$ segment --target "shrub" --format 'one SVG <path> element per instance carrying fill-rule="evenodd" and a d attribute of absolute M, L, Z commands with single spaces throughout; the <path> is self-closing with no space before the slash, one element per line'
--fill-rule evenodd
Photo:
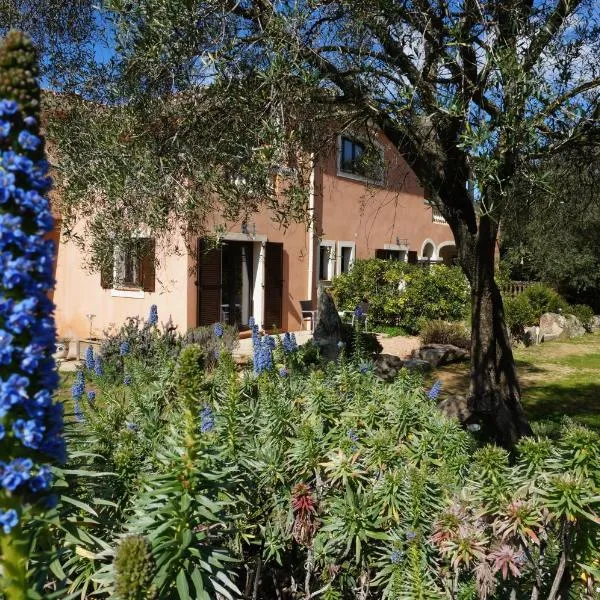
<path fill-rule="evenodd" d="M 576 304 L 570 306 L 567 312 L 576 316 L 580 321 L 583 326 L 587 332 L 592 332 L 593 321 L 594 317 L 594 310 L 590 306 L 583 304 Z"/>
<path fill-rule="evenodd" d="M 534 321 L 539 321 L 540 317 L 546 312 L 559 313 L 563 313 L 568 312 L 568 303 L 558 293 L 548 286 L 542 283 L 535 283 L 526 288 L 522 295 L 528 300 L 532 308 L 534 316 Z"/>
<path fill-rule="evenodd" d="M 221 352 L 225 351 L 232 354 L 239 342 L 239 336 L 237 328 L 229 325 L 223 325 L 219 324 L 214 326 L 204 326 L 189 330 L 183 337 L 183 345 L 195 344 L 203 348 L 207 366 L 212 367 L 216 362 Z M 215 326 L 221 335 L 217 336 L 215 333 Z"/>
<path fill-rule="evenodd" d="M 540 319 L 536 315 L 536 313 L 528 298 L 524 293 L 518 296 L 505 298 L 503 303 L 504 307 L 505 322 L 514 340 L 522 340 L 524 335 L 524 328 L 533 325 Z"/>
<path fill-rule="evenodd" d="M 380 323 L 399 326 L 411 333 L 417 333 L 426 321 L 438 319 L 449 321 L 458 321 L 464 319 L 467 311 L 469 292 L 468 284 L 460 268 L 435 265 L 425 268 L 398 261 L 389 261 L 378 259 L 371 259 L 355 262 L 351 271 L 333 279 L 332 292 L 338 306 L 345 310 L 353 310 L 364 297 L 369 303 L 369 319 L 372 324 Z"/>
<path fill-rule="evenodd" d="M 453 323 L 440 320 L 428 321 L 421 330 L 420 336 L 423 344 L 451 344 L 455 346 L 469 350 L 471 346 L 470 333 L 462 323 Z"/>

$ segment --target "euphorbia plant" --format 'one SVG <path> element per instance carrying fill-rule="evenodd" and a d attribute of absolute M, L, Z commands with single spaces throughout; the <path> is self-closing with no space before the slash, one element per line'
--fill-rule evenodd
<path fill-rule="evenodd" d="M 6 37 L 0 50 L 0 388 L 0 560 L 2 570 L 0 588 L 7 600 L 27 598 L 28 534 L 23 530 L 29 514 L 43 509 L 51 502 L 52 465 L 62 463 L 65 457 L 62 405 L 51 400 L 58 381 L 53 357 L 55 334 L 52 303 L 47 296 L 53 285 L 53 243 L 46 238 L 54 225 L 46 195 L 50 186 L 43 140 L 39 134 L 39 88 L 36 81 L 37 69 L 36 53 L 29 39 L 19 32 L 11 32 Z"/>

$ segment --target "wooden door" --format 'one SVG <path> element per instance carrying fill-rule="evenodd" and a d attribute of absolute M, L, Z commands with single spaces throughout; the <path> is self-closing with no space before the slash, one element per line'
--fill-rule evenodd
<path fill-rule="evenodd" d="M 282 325 L 283 283 L 283 243 L 267 242 L 265 252 L 265 300 L 264 323 L 265 329 L 269 330 L 274 328 L 281 329 Z"/>

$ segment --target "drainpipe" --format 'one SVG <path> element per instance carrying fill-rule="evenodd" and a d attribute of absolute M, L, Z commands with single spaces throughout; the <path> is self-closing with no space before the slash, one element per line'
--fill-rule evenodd
<path fill-rule="evenodd" d="M 311 163 L 311 170 L 309 178 L 309 216 L 310 218 L 308 232 L 308 285 L 307 297 L 309 301 L 312 300 L 313 284 L 314 258 L 314 206 L 315 202 L 314 191 L 315 176 L 314 153 L 312 153 L 310 157 Z"/>

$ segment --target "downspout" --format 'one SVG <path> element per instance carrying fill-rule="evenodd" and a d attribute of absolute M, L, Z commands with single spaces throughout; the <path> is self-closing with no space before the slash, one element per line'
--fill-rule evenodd
<path fill-rule="evenodd" d="M 310 159 L 311 161 L 311 170 L 309 178 L 309 205 L 308 248 L 308 282 L 307 299 L 311 302 L 313 293 L 314 252 L 314 215 L 315 193 L 315 176 L 314 153 L 311 153 Z"/>

